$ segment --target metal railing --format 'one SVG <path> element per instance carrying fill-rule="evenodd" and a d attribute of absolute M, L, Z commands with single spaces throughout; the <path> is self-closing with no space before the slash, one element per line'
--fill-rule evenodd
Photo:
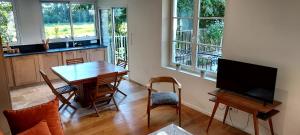
<path fill-rule="evenodd" d="M 216 72 L 217 68 L 217 61 L 222 55 L 222 48 L 221 43 L 218 45 L 207 44 L 201 43 L 197 43 L 196 58 L 196 68 L 203 70 L 209 71 Z M 192 64 L 192 32 L 191 30 L 187 30 L 185 31 L 177 31 L 176 34 L 176 41 L 173 42 L 175 58 L 174 57 L 175 63 L 191 66 Z"/>
<path fill-rule="evenodd" d="M 118 35 L 114 36 L 115 52 L 115 63 L 117 63 L 117 60 L 119 59 L 126 60 L 127 62 L 128 58 L 128 40 L 127 35 L 123 36 L 125 35 Z"/>

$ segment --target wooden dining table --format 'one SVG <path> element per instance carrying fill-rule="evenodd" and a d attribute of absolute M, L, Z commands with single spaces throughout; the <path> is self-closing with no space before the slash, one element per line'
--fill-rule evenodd
<path fill-rule="evenodd" d="M 117 72 L 121 75 L 128 74 L 126 73 L 130 72 L 122 67 L 111 64 L 104 61 L 96 61 L 94 62 L 89 62 L 77 64 L 60 66 L 53 67 L 51 68 L 54 73 L 67 83 L 71 85 L 74 85 L 79 87 L 79 92 L 76 98 L 77 98 L 82 107 L 85 107 L 89 105 L 88 95 L 87 94 L 89 89 L 88 89 L 87 85 L 90 84 L 94 84 L 97 80 L 97 76 L 108 73 Z"/>

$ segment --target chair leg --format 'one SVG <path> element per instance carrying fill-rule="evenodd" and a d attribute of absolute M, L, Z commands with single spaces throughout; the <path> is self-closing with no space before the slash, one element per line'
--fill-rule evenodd
<path fill-rule="evenodd" d="M 118 89 L 117 88 L 117 92 L 121 93 L 122 95 L 127 96 L 127 94 L 126 94 L 120 90 Z"/>
<path fill-rule="evenodd" d="M 65 106 L 65 103 L 61 103 L 63 104 L 61 106 L 60 104 L 59 111 Z"/>
<path fill-rule="evenodd" d="M 150 109 L 148 107 L 147 112 L 147 119 L 148 129 L 150 126 Z"/>
<path fill-rule="evenodd" d="M 119 109 L 114 97 L 113 95 L 112 98 L 112 99 L 116 107 L 117 111 L 119 111 Z"/>
<path fill-rule="evenodd" d="M 181 105 L 180 104 L 178 109 L 179 111 L 179 125 L 181 128 Z"/>
<path fill-rule="evenodd" d="M 95 111 L 96 111 L 98 118 L 100 116 L 96 106 L 94 101 L 93 103 L 92 101 L 92 106 L 93 106 Z"/>

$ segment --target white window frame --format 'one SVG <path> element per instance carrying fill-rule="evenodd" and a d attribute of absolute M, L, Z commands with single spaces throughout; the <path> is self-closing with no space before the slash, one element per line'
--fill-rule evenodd
<path fill-rule="evenodd" d="M 10 46 L 13 46 L 18 44 L 21 43 L 21 38 L 19 29 L 20 27 L 18 21 L 17 13 L 16 2 L 15 0 L 0 0 L 0 2 L 10 2 L 12 4 L 13 8 L 13 13 L 15 26 L 16 32 L 16 40 L 18 41 L 14 42 L 10 42 Z"/>
<path fill-rule="evenodd" d="M 74 41 L 89 40 L 93 40 L 98 39 L 98 28 L 97 22 L 96 24 L 98 18 L 96 17 L 98 16 L 97 11 L 96 12 L 97 7 L 95 2 L 87 1 L 64 1 L 46 0 L 42 0 L 44 1 L 40 1 L 40 5 L 41 17 L 41 24 L 42 38 L 44 39 L 46 38 L 45 29 L 45 25 L 43 20 L 42 7 L 42 3 L 67 3 L 69 6 L 70 25 L 71 33 L 71 37 L 65 38 L 57 38 L 49 39 L 51 43 L 52 42 L 59 42 Z M 90 4 L 94 5 L 94 12 L 95 12 L 94 16 L 94 20 L 95 36 L 76 37 L 74 35 L 73 23 L 72 14 L 71 5 L 74 4 Z"/>
<path fill-rule="evenodd" d="M 199 74 L 203 69 L 197 68 L 197 53 L 197 36 L 198 30 L 199 20 L 204 19 L 223 19 L 224 21 L 224 17 L 201 17 L 200 18 L 199 13 L 201 6 L 201 0 L 194 0 L 194 15 L 191 17 L 177 17 L 177 0 L 172 0 L 171 5 L 171 18 L 170 16 L 171 21 L 170 38 L 170 42 L 169 47 L 170 45 L 169 65 L 172 67 L 176 67 L 174 52 L 175 49 L 173 43 L 175 42 L 179 42 L 173 40 L 175 36 L 176 32 L 176 26 L 173 24 L 177 23 L 173 21 L 176 19 L 193 19 L 193 29 L 191 45 L 192 49 L 191 56 L 192 54 L 191 61 L 191 65 L 185 65 L 181 64 L 181 70 L 187 71 L 193 73 Z M 211 71 L 205 70 L 206 74 L 211 77 L 214 78 L 216 77 L 216 73 Z"/>

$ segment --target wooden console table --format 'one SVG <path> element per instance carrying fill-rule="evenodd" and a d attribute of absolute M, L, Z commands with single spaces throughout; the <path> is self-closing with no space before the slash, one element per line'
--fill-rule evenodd
<path fill-rule="evenodd" d="M 218 91 L 209 92 L 210 95 L 214 96 L 213 98 L 209 99 L 210 101 L 215 102 L 215 103 L 212 114 L 211 115 L 209 123 L 206 131 L 208 132 L 216 111 L 220 103 L 226 105 L 225 113 L 224 115 L 223 124 L 224 124 L 230 107 L 232 107 L 249 113 L 253 114 L 253 121 L 254 125 L 255 135 L 259 135 L 259 132 L 258 119 L 267 120 L 268 120 L 271 132 L 272 135 L 274 135 L 272 120 L 272 116 L 273 116 L 280 112 L 274 108 L 281 104 L 282 103 L 278 101 L 274 101 L 273 104 L 268 104 L 264 105 L 263 103 L 255 101 L 255 100 L 242 96 L 232 92 L 220 90 L 216 90 Z"/>

